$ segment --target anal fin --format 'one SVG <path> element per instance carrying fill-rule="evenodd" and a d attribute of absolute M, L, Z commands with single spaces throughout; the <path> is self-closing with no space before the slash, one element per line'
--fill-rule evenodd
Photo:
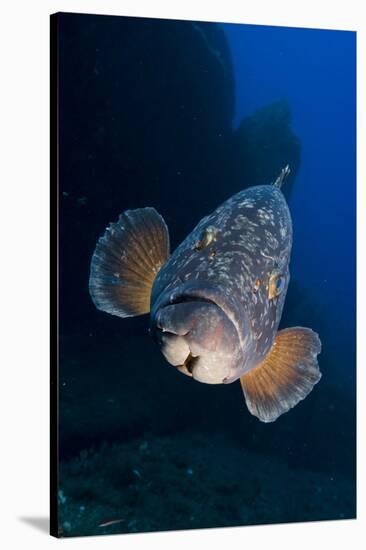
<path fill-rule="evenodd" d="M 318 366 L 317 357 L 321 350 L 321 343 L 317 334 L 310 329 L 301 327 L 295 327 L 279 331 L 272 347 L 261 364 L 240 378 L 241 384 L 249 411 L 263 422 L 271 422 L 290 409 L 307 396 L 322 376 Z"/>
<path fill-rule="evenodd" d="M 128 210 L 121 214 L 116 223 L 111 223 L 97 243 L 92 259 L 91 264 L 89 283 L 89 292 L 94 303 L 97 308 L 108 313 L 122 317 L 128 317 L 148 313 L 150 309 L 150 298 L 152 285 L 158 272 L 169 256 L 169 235 L 167 227 L 163 219 L 154 208 L 149 207 L 133 210 Z"/>

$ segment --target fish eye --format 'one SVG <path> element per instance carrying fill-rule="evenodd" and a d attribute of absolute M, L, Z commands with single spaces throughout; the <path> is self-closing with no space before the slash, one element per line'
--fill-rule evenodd
<path fill-rule="evenodd" d="M 282 277 L 278 277 L 275 284 L 276 284 L 276 287 L 277 291 L 281 291 L 283 287 L 284 283 L 284 278 Z"/>
<path fill-rule="evenodd" d="M 280 295 L 283 290 L 284 290 L 285 284 L 285 276 L 277 271 L 274 271 L 270 276 L 268 291 L 269 300 L 270 299 L 272 299 Z"/>

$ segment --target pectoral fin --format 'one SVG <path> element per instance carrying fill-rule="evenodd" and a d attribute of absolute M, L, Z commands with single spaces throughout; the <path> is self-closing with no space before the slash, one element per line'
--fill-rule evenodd
<path fill-rule="evenodd" d="M 275 420 L 282 414 L 286 412 L 307 396 L 321 377 L 316 356 L 321 352 L 321 343 L 317 334 L 310 329 L 298 327 L 283 330 L 278 333 L 271 349 L 261 364 L 240 378 L 241 384 L 249 411 L 263 422 L 271 422 Z"/>
<path fill-rule="evenodd" d="M 105 233 L 98 241 L 92 258 L 89 285 L 89 292 L 96 307 L 108 313 L 122 317 L 136 316 L 149 312 L 151 288 L 158 272 L 169 256 L 169 236 L 167 227 L 163 219 L 154 208 L 144 208 L 133 210 L 129 210 L 121 214 L 117 222 L 110 224 Z"/>

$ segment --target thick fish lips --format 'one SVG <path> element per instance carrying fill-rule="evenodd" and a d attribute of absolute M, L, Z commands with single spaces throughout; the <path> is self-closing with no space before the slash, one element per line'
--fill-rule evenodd
<path fill-rule="evenodd" d="M 153 331 L 155 339 L 160 346 L 163 354 L 168 362 L 182 372 L 201 382 L 211 384 L 220 384 L 229 381 L 235 374 L 240 354 L 239 338 L 235 326 L 221 307 L 199 292 L 184 292 L 167 295 L 167 299 L 161 302 L 153 320 Z"/>

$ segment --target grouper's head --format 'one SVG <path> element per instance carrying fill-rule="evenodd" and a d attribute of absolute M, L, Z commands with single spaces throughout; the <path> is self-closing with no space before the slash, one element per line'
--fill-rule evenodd
<path fill-rule="evenodd" d="M 168 290 L 160 297 L 152 312 L 151 319 L 151 332 L 167 361 L 175 368 L 201 382 L 211 384 L 218 384 L 227 383 L 238 377 L 238 370 L 243 361 L 242 350 L 237 323 L 229 304 L 225 300 L 221 293 L 202 284 L 198 283 L 178 286 L 175 290 Z"/>

